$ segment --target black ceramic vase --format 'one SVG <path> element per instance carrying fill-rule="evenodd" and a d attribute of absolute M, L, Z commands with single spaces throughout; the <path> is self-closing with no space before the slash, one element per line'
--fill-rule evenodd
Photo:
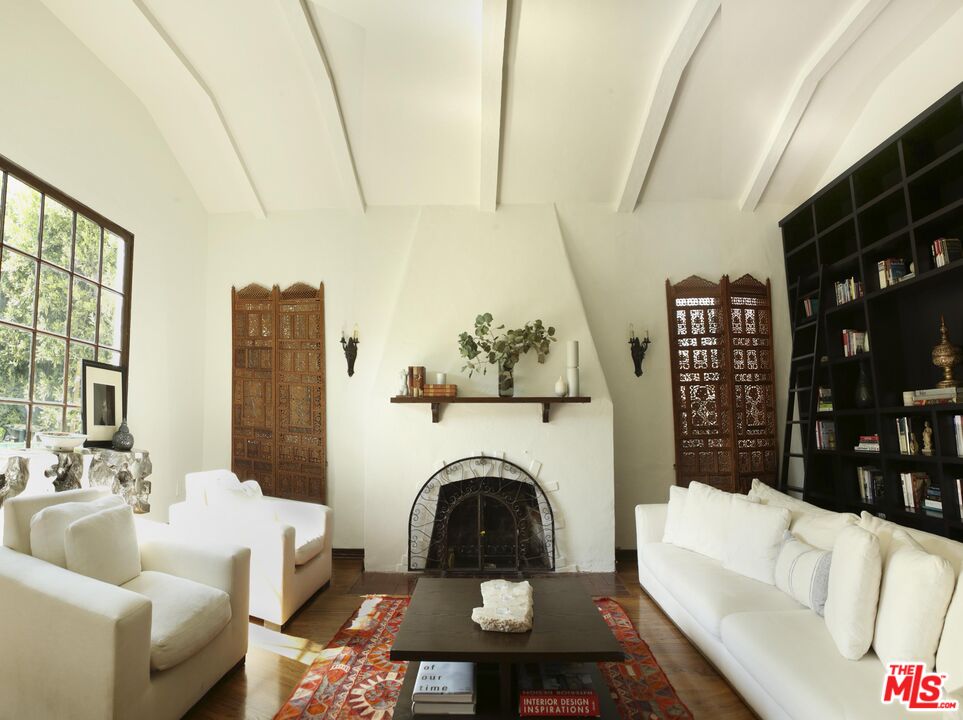
<path fill-rule="evenodd" d="M 134 437 L 130 432 L 125 418 L 112 438 L 112 448 L 117 451 L 127 451 L 131 450 L 134 444 Z"/>
<path fill-rule="evenodd" d="M 859 362 L 859 372 L 856 385 L 854 402 L 857 408 L 867 408 L 872 406 L 874 402 L 870 383 L 866 369 L 866 362 Z"/>

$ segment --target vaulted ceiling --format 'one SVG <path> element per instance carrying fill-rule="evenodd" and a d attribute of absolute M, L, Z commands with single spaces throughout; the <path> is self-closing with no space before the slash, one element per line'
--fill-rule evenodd
<path fill-rule="evenodd" d="M 630 212 L 640 199 L 668 200 L 713 199 L 731 201 L 750 211 L 760 202 L 797 202 L 810 195 L 877 83 L 955 11 L 963 0 L 306 0 L 45 0 L 44 4 L 134 92 L 148 109 L 208 211 L 264 213 L 332 207 L 362 210 L 367 205 L 453 204 L 492 207 L 495 203 L 600 202 Z"/>

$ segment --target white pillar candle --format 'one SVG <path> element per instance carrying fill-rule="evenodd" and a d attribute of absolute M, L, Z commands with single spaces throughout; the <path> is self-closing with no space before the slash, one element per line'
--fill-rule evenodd
<path fill-rule="evenodd" d="M 567 367 L 571 368 L 575 368 L 579 366 L 579 342 L 572 340 L 574 341 L 569 341 L 567 349 Z"/>
<path fill-rule="evenodd" d="M 436 384 L 441 385 L 445 385 L 447 378 L 446 373 L 439 372 L 435 374 L 435 380 Z"/>

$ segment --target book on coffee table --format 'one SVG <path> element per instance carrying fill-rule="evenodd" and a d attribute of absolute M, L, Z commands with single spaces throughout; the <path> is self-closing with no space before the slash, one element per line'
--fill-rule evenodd
<path fill-rule="evenodd" d="M 599 698 L 594 689 L 591 676 L 583 663 L 542 663 L 521 665 L 518 669 L 519 697 L 518 715 L 522 717 L 599 717 L 601 713 Z"/>
<path fill-rule="evenodd" d="M 423 702 L 416 701 L 412 703 L 412 713 L 415 715 L 474 715 L 476 712 L 476 703 Z"/>
<path fill-rule="evenodd" d="M 458 704 L 473 704 L 475 700 L 475 664 L 471 662 L 437 662 L 421 661 L 412 694 L 412 701 L 419 704 L 442 703 L 447 705 Z"/>

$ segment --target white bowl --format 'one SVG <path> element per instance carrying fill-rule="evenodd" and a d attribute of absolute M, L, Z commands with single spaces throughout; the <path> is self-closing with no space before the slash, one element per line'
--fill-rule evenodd
<path fill-rule="evenodd" d="M 84 443 L 87 438 L 85 434 L 78 433 L 56 432 L 41 432 L 36 435 L 43 445 L 48 449 L 58 451 L 69 451 L 73 450 Z"/>

